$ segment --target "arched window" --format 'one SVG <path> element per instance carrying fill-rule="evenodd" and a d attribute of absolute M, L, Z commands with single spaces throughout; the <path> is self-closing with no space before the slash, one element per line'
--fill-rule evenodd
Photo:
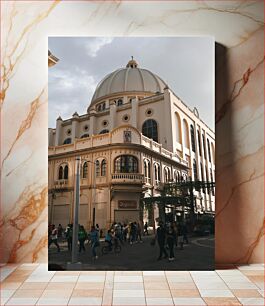
<path fill-rule="evenodd" d="M 192 151 L 195 152 L 196 151 L 195 142 L 194 128 L 193 125 L 190 125 L 190 133 L 191 139 Z"/>
<path fill-rule="evenodd" d="M 147 173 L 149 180 L 151 177 L 151 164 L 149 160 L 147 162 Z"/>
<path fill-rule="evenodd" d="M 208 155 L 209 160 L 211 163 L 211 151 L 209 139 L 207 139 Z"/>
<path fill-rule="evenodd" d="M 60 166 L 59 171 L 58 179 L 61 180 L 59 179 L 63 179 L 63 166 Z"/>
<path fill-rule="evenodd" d="M 64 144 L 71 144 L 71 138 L 66 138 L 63 143 Z"/>
<path fill-rule="evenodd" d="M 102 105 L 102 110 L 105 110 L 106 108 L 106 106 L 105 101 Z"/>
<path fill-rule="evenodd" d="M 102 134 L 109 133 L 109 130 L 105 129 L 103 130 L 98 134 Z"/>
<path fill-rule="evenodd" d="M 96 170 L 95 168 L 96 171 L 96 176 L 100 176 L 100 164 L 99 160 L 96 160 L 95 165 Z"/>
<path fill-rule="evenodd" d="M 152 119 L 148 119 L 143 123 L 142 130 L 143 135 L 154 140 L 154 141 L 158 142 L 158 132 L 157 123 L 156 121 Z"/>
<path fill-rule="evenodd" d="M 207 184 L 209 182 L 208 171 L 207 172 L 207 167 L 205 166 L 206 180 Z M 207 188 L 207 192 L 209 195 L 210 191 L 210 189 L 208 186 Z"/>
<path fill-rule="evenodd" d="M 131 155 L 122 155 L 118 157 L 117 157 L 114 162 L 114 169 L 115 173 L 138 173 L 138 159 L 135 157 Z"/>
<path fill-rule="evenodd" d="M 122 99 L 118 99 L 117 104 L 117 106 L 119 106 L 123 105 L 123 100 Z"/>
<path fill-rule="evenodd" d="M 170 181 L 170 171 L 168 167 L 165 167 L 164 170 L 164 182 L 166 183 Z"/>
<path fill-rule="evenodd" d="M 197 131 L 197 137 L 199 149 L 199 153 L 200 157 L 202 154 L 201 150 L 201 146 L 200 133 L 198 129 Z"/>
<path fill-rule="evenodd" d="M 84 134 L 80 137 L 83 138 L 89 137 L 89 134 L 85 133 L 87 134 Z"/>
<path fill-rule="evenodd" d="M 106 176 L 106 168 L 107 164 L 105 159 L 103 159 L 101 163 L 101 176 Z"/>
<path fill-rule="evenodd" d="M 174 181 L 177 182 L 178 181 L 177 178 L 177 171 L 175 169 L 174 174 Z"/>
<path fill-rule="evenodd" d="M 100 103 L 97 108 L 98 111 L 101 111 L 102 107 L 102 105 Z"/>
<path fill-rule="evenodd" d="M 88 170 L 88 163 L 86 162 L 83 163 L 82 174 L 82 178 L 87 178 Z"/>
<path fill-rule="evenodd" d="M 160 165 L 157 165 L 157 176 L 159 183 L 161 180 L 161 174 Z"/>
<path fill-rule="evenodd" d="M 148 162 L 144 161 L 144 175 L 146 179 L 147 177 L 147 163 Z"/>
<path fill-rule="evenodd" d="M 67 164 L 64 168 L 64 179 L 68 179 L 68 166 Z"/>
<path fill-rule="evenodd" d="M 181 177 L 180 172 L 177 172 L 177 181 L 180 182 L 181 181 Z"/>
<path fill-rule="evenodd" d="M 203 166 L 201 162 L 200 164 L 201 172 L 201 181 L 205 182 L 204 174 L 203 170 Z M 205 189 L 204 184 L 202 188 L 203 192 L 204 193 L 205 193 Z"/>
<path fill-rule="evenodd" d="M 186 148 L 190 148 L 189 139 L 188 124 L 186 120 L 187 119 L 183 119 L 183 144 Z"/>

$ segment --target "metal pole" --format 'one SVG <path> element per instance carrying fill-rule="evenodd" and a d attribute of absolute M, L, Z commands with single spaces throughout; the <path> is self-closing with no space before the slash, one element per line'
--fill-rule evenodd
<path fill-rule="evenodd" d="M 76 161 L 76 166 L 75 181 L 74 200 L 74 217 L 73 228 L 72 247 L 72 263 L 77 263 L 77 255 L 78 241 L 79 221 L 78 223 L 79 216 L 79 212 L 80 192 L 80 162 L 81 158 L 77 156 Z"/>
<path fill-rule="evenodd" d="M 94 166 L 94 175 L 93 190 L 92 202 L 93 212 L 93 220 L 92 225 L 95 226 L 95 204 L 96 188 L 96 164 L 97 163 L 93 162 Z"/>

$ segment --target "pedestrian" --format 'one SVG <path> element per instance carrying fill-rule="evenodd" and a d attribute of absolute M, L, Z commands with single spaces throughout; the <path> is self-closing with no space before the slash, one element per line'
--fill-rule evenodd
<path fill-rule="evenodd" d="M 187 245 L 189 243 L 187 233 L 188 235 L 188 231 L 187 226 L 185 221 L 183 224 L 183 239 Z"/>
<path fill-rule="evenodd" d="M 178 245 L 178 227 L 176 222 L 174 221 L 172 225 L 173 225 L 173 228 L 175 232 L 175 244 L 177 248 Z"/>
<path fill-rule="evenodd" d="M 183 250 L 184 249 L 183 244 L 184 246 L 183 231 L 183 225 L 184 224 L 180 223 L 178 225 L 178 243 L 180 246 L 180 250 Z"/>
<path fill-rule="evenodd" d="M 144 233 L 142 234 L 146 235 L 144 234 L 149 235 L 148 232 L 148 224 L 149 223 L 145 222 L 144 227 Z"/>
<path fill-rule="evenodd" d="M 165 249 L 166 235 L 166 230 L 163 224 L 164 223 L 160 221 L 159 223 L 159 227 L 157 228 L 156 237 L 156 238 L 158 242 L 160 252 L 159 255 L 158 260 L 161 260 L 164 253 L 164 258 L 168 258 L 168 255 Z"/>
<path fill-rule="evenodd" d="M 144 242 L 142 240 L 142 230 L 140 222 L 138 222 L 137 225 L 137 235 L 136 240 L 140 242 L 140 243 Z"/>
<path fill-rule="evenodd" d="M 60 253 L 60 248 L 58 242 L 58 231 L 54 224 L 52 226 L 51 234 L 49 238 L 48 247 L 48 249 L 53 242 L 56 245 L 58 253 L 59 251 Z"/>
<path fill-rule="evenodd" d="M 79 253 L 81 253 L 82 249 L 85 253 L 85 244 L 84 246 L 85 241 L 87 238 L 87 234 L 83 225 L 79 225 L 78 237 L 79 243 Z"/>
<path fill-rule="evenodd" d="M 169 261 L 175 260 L 174 259 L 174 247 L 176 239 L 176 233 L 173 226 L 174 225 L 170 225 L 167 231 L 167 244 L 169 248 Z"/>
<path fill-rule="evenodd" d="M 90 237 L 92 252 L 92 257 L 93 259 L 97 259 L 98 257 L 96 252 L 96 248 L 99 247 L 100 243 L 99 242 L 99 234 L 98 230 L 96 230 L 95 226 L 92 226 L 91 229 L 90 233 Z"/>
<path fill-rule="evenodd" d="M 68 224 L 67 228 L 66 226 L 65 234 L 67 241 L 68 251 L 71 251 L 72 249 L 72 242 L 73 230 L 73 226 L 72 224 Z"/>
<path fill-rule="evenodd" d="M 111 230 L 108 230 L 108 231 L 105 237 L 105 241 L 108 245 L 109 247 L 109 251 L 113 250 L 112 249 L 112 235 Z"/>
<path fill-rule="evenodd" d="M 63 228 L 61 224 L 59 224 L 58 227 L 58 241 L 60 237 L 61 238 L 62 238 L 63 230 Z"/>

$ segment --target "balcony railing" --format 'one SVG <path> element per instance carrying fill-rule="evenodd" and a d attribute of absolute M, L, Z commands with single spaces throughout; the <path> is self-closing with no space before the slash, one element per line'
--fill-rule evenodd
<path fill-rule="evenodd" d="M 61 180 L 56 180 L 55 183 L 55 188 L 63 188 L 68 187 L 68 179 L 59 179 Z"/>
<path fill-rule="evenodd" d="M 114 173 L 116 174 L 112 174 L 112 183 L 124 183 L 139 184 L 143 184 L 144 182 L 144 176 L 143 174 L 133 173 Z"/>

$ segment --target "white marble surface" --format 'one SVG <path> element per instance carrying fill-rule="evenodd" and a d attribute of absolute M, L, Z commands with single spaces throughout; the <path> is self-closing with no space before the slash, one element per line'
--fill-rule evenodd
<path fill-rule="evenodd" d="M 161 2 L 157 1 L 108 1 L 104 2 L 80 1 L 6 1 L 1 3 L 2 50 L 1 55 L 1 81 L 2 85 L 1 114 L 1 161 L 2 171 L 1 216 L 2 238 L 1 262 L 45 262 L 47 258 L 47 114 L 47 48 L 48 36 L 144 36 L 211 35 L 215 37 L 216 41 L 228 48 L 223 63 L 218 69 L 227 68 L 227 99 L 220 94 L 217 106 L 217 217 L 216 258 L 217 262 L 263 262 L 263 189 L 262 185 L 264 173 L 263 162 L 263 37 L 263 1 L 165 1 Z"/>

